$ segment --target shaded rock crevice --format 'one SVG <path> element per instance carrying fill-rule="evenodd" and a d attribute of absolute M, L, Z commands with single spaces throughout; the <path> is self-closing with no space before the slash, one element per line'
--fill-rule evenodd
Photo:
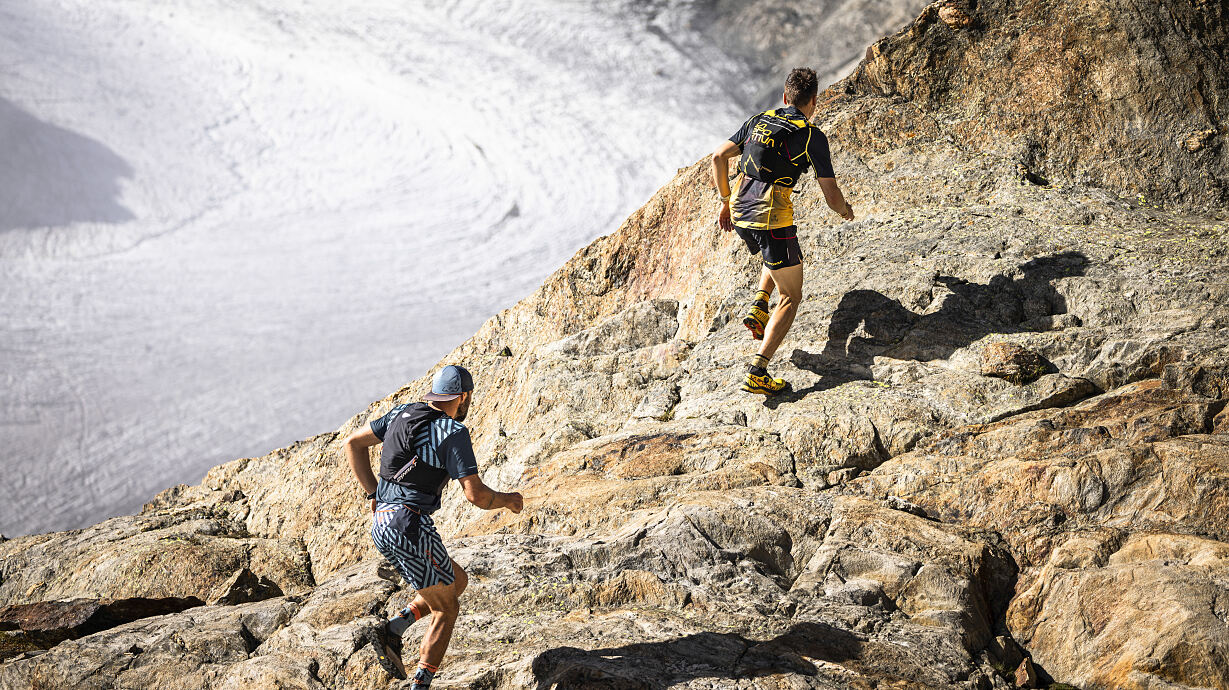
<path fill-rule="evenodd" d="M 140 597 L 114 600 L 79 599 L 12 605 L 0 609 L 0 634 L 7 634 L 5 648 L 13 651 L 20 650 L 47 649 L 61 642 L 86 636 L 144 618 L 169 614 L 204 605 L 203 601 L 194 597 L 153 599 Z"/>

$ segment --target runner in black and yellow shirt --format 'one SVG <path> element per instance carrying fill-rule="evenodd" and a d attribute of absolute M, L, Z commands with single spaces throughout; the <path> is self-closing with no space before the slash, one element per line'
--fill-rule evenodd
<path fill-rule="evenodd" d="M 802 295 L 803 269 L 792 205 L 792 190 L 806 170 L 812 167 L 830 208 L 849 221 L 855 217 L 835 180 L 827 139 L 823 132 L 809 121 L 816 108 L 818 85 L 814 70 L 796 67 L 786 78 L 783 101 L 785 107 L 761 113 L 749 119 L 736 134 L 719 146 L 713 156 L 713 175 L 723 204 L 717 222 L 724 231 L 736 230 L 753 254 L 761 252 L 764 266 L 757 292 L 744 322 L 756 340 L 764 340 L 750 365 L 741 390 L 768 395 L 785 390 L 787 382 L 767 375 L 767 365 L 792 325 Z M 729 159 L 742 154 L 732 194 L 729 177 Z M 776 308 L 769 317 L 768 302 L 775 287 L 781 294 Z"/>

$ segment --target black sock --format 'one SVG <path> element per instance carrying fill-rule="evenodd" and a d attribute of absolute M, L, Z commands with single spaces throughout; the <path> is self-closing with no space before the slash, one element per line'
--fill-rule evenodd
<path fill-rule="evenodd" d="M 748 372 L 756 376 L 766 376 L 767 372 L 766 368 L 769 361 L 764 355 L 757 354 L 752 357 Z"/>

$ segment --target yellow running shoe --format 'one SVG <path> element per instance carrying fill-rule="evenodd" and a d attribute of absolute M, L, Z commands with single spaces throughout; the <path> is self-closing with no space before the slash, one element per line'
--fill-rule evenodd
<path fill-rule="evenodd" d="M 769 320 L 769 314 L 764 310 L 757 306 L 752 305 L 742 323 L 749 329 L 754 340 L 762 340 L 764 337 L 764 330 Z"/>
<path fill-rule="evenodd" d="M 741 390 L 752 393 L 767 395 L 772 395 L 783 391 L 788 388 L 789 384 L 784 380 L 779 378 L 773 378 L 767 375 L 763 376 L 758 376 L 748 372 L 741 387 Z"/>

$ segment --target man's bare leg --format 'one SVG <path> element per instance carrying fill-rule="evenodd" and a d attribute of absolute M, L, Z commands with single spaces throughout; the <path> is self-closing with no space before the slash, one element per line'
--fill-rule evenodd
<path fill-rule="evenodd" d="M 772 395 L 786 389 L 788 385 L 784 380 L 771 377 L 767 370 L 770 360 L 783 341 L 794 321 L 802 295 L 803 268 L 801 264 L 795 266 L 773 270 L 770 277 L 773 283 L 780 292 L 780 298 L 777 305 L 767 323 L 764 332 L 764 339 L 758 353 L 753 357 L 741 390 L 757 394 Z"/>
<path fill-rule="evenodd" d="M 758 354 L 768 360 L 772 358 L 784 339 L 792 325 L 802 298 L 803 264 L 770 271 L 765 268 L 766 278 L 780 290 L 780 299 L 770 318 L 765 330 L 765 337 Z"/>
<path fill-rule="evenodd" d="M 428 682 L 437 670 L 446 652 L 459 612 L 459 597 L 468 584 L 468 577 L 464 570 L 454 562 L 454 582 L 447 585 L 436 585 L 420 590 L 414 601 L 422 599 L 432 612 L 432 619 L 420 646 L 419 672 L 414 677 L 419 678 L 423 676 L 422 670 L 429 671 L 426 675 Z"/>
<path fill-rule="evenodd" d="M 425 597 L 432 611 L 432 621 L 420 645 L 420 660 L 437 667 L 444 657 L 459 611 L 459 602 L 452 585 L 437 585 L 424 591 L 429 592 L 429 596 Z M 438 588 L 442 591 L 432 592 Z"/>
<path fill-rule="evenodd" d="M 400 638 L 408 628 L 431 614 L 431 609 L 422 594 L 418 594 L 399 614 L 388 622 L 387 630 Z M 452 562 L 452 576 L 457 589 L 457 597 L 461 597 L 461 594 L 469 583 L 469 578 L 464 570 Z"/>
<path fill-rule="evenodd" d="M 764 329 L 770 317 L 768 310 L 770 298 L 776 284 L 766 266 L 762 268 L 758 291 L 754 294 L 752 303 L 742 323 L 751 331 L 753 339 L 762 340 L 764 336 Z"/>
<path fill-rule="evenodd" d="M 766 266 L 762 266 L 760 281 L 758 290 L 767 293 L 770 297 L 776 285 L 771 272 Z"/>
<path fill-rule="evenodd" d="M 413 619 L 405 622 L 400 630 L 393 630 L 394 634 L 400 636 L 405 629 L 422 618 L 430 614 L 431 610 L 427 602 L 419 593 L 410 604 L 401 611 L 400 616 L 404 618 L 408 617 Z M 454 563 L 454 584 L 457 589 L 456 595 L 459 597 L 466 587 L 468 582 L 468 577 L 464 570 Z"/>

